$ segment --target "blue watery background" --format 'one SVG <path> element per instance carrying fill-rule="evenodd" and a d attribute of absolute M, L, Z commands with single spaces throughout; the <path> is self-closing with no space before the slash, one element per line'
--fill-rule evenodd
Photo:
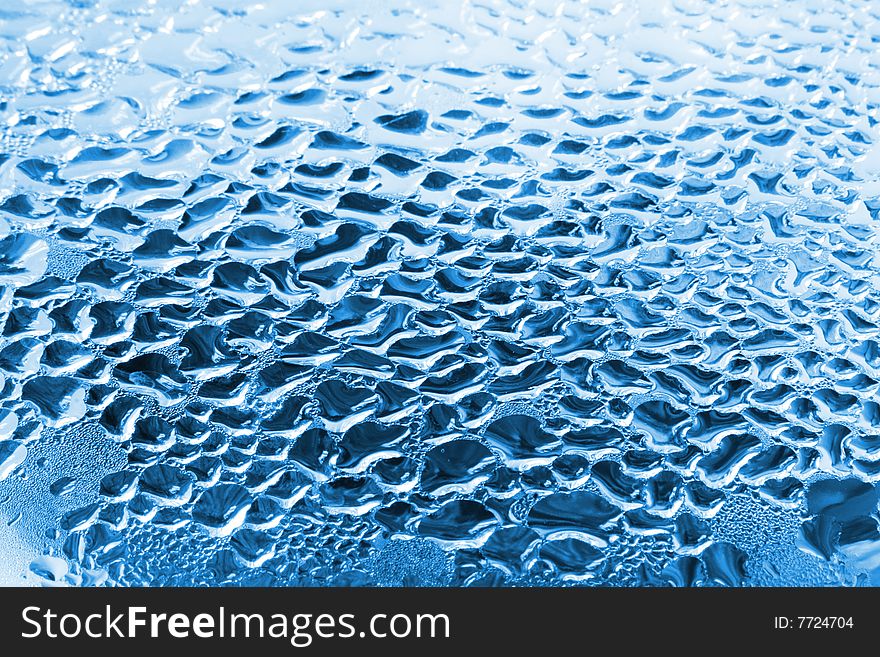
<path fill-rule="evenodd" d="M 95 585 L 879 585 L 880 375 L 880 150 L 875 146 L 880 95 L 880 8 L 873 2 L 563 2 L 562 1 L 7 2 L 0 16 L 0 583 Z"/>

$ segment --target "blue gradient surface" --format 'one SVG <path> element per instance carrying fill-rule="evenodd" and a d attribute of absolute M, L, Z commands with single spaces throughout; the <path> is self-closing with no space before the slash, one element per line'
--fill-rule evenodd
<path fill-rule="evenodd" d="M 880 281 L 877 262 L 880 203 L 878 9 L 871 2 L 263 2 L 29 2 L 4 5 L 0 18 L 0 583 L 28 585 L 878 585 L 880 445 Z"/>

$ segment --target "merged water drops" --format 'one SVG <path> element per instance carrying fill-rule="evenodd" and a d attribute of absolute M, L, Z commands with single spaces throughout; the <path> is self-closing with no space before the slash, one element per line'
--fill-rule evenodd
<path fill-rule="evenodd" d="M 880 458 L 880 298 L 876 261 L 880 205 L 876 84 L 880 17 L 871 2 L 712 3 L 510 2 L 261 3 L 227 0 L 205 4 L 27 3 L 0 13 L 0 509 L 4 580 L 81 585 L 738 585 L 878 583 Z"/>

